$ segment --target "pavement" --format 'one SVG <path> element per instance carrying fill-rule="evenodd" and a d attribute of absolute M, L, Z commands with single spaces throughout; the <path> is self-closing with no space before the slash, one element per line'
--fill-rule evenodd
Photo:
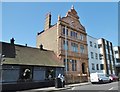
<path fill-rule="evenodd" d="M 50 87 L 44 88 L 33 89 L 24 91 L 16 91 L 19 92 L 47 92 L 60 91 L 70 89 L 73 87 L 80 86 L 88 85 L 92 83 L 89 82 L 83 82 L 85 83 L 81 83 L 73 84 L 65 85 L 65 87 L 61 88 Z"/>

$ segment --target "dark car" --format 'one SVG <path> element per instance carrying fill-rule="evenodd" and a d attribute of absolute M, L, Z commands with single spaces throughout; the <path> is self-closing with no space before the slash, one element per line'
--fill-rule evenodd
<path fill-rule="evenodd" d="M 118 76 L 114 75 L 115 74 L 110 74 L 109 77 L 111 81 L 119 81 L 119 80 Z"/>

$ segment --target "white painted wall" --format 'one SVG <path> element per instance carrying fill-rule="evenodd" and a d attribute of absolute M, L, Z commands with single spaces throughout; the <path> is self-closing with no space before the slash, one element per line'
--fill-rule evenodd
<path fill-rule="evenodd" d="M 103 73 L 104 73 L 104 70 L 100 70 L 100 65 L 100 64 L 104 64 L 105 63 L 101 60 L 99 60 L 100 49 L 98 47 L 98 42 L 99 44 L 100 42 L 101 44 L 101 40 L 99 40 L 99 43 L 98 41 L 98 39 L 92 37 L 88 35 L 87 38 L 88 50 L 89 64 L 89 72 L 92 73 L 96 72 Z M 95 70 L 92 70 L 92 64 L 93 62 L 95 66 Z M 93 52 L 94 57 L 92 60 L 91 56 L 91 52 Z M 95 53 L 99 54 L 98 55 L 98 59 L 95 58 Z M 99 70 L 97 70 L 96 64 L 98 64 L 99 66 Z M 93 46 L 91 48 L 90 44 L 90 40 L 91 41 Z M 96 43 L 97 47 L 97 48 L 94 47 L 94 43 Z M 102 53 L 102 48 L 101 51 Z"/>

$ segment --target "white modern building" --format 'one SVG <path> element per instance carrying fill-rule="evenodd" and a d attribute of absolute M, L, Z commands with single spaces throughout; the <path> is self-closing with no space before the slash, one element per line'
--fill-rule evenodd
<path fill-rule="evenodd" d="M 104 73 L 105 71 L 103 67 L 104 65 L 104 61 L 101 60 L 100 55 L 100 49 L 98 47 L 98 39 L 88 35 L 87 38 L 88 49 L 88 53 L 89 61 L 88 60 L 89 64 L 89 73 L 96 73 L 94 72 Z"/>
<path fill-rule="evenodd" d="M 114 61 L 115 59 L 115 64 L 116 74 L 117 76 L 120 72 L 120 47 L 119 46 L 115 46 L 114 48 L 113 46 L 115 58 Z"/>
<path fill-rule="evenodd" d="M 100 51 L 100 57 L 102 62 L 104 62 L 104 67 L 103 65 L 104 69 L 104 73 L 109 74 L 115 74 L 115 65 L 114 54 L 112 42 L 109 41 L 103 38 L 99 38 L 101 39 L 98 39 L 98 47 Z"/>
<path fill-rule="evenodd" d="M 95 72 L 107 74 L 115 74 L 115 66 L 114 53 L 113 49 L 112 42 L 109 41 L 103 38 L 98 39 L 88 35 L 87 38 L 88 49 L 89 65 L 89 73 L 93 73 Z"/>

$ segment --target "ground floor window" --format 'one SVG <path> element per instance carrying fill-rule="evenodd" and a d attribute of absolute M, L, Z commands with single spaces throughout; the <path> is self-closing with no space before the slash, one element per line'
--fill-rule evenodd
<path fill-rule="evenodd" d="M 64 62 L 63 60 L 65 68 L 65 71 L 67 66 L 67 72 L 68 70 L 69 72 L 69 59 L 67 59 L 67 65 L 66 64 L 66 59 L 64 57 Z"/>
<path fill-rule="evenodd" d="M 76 71 L 77 69 L 77 61 L 76 60 L 72 60 L 72 71 Z"/>
<path fill-rule="evenodd" d="M 101 70 L 104 70 L 104 66 L 105 65 L 101 64 L 100 65 Z"/>
<path fill-rule="evenodd" d="M 55 78 L 55 68 L 51 68 L 47 67 L 46 70 L 46 79 L 49 79 L 50 80 Z"/>
<path fill-rule="evenodd" d="M 19 79 L 21 80 L 28 81 L 32 80 L 32 67 L 24 66 L 23 65 L 20 69 L 20 78 Z"/>

